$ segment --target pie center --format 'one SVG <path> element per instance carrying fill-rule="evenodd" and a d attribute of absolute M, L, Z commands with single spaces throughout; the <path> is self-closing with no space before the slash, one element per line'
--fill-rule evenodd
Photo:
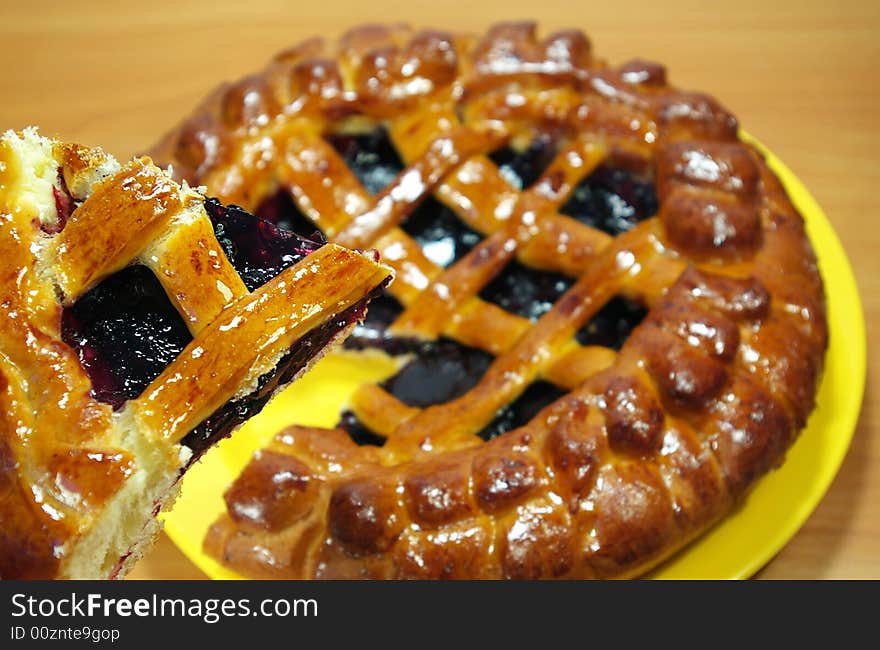
<path fill-rule="evenodd" d="M 399 372 L 380 385 L 405 405 L 422 408 L 456 399 L 477 384 L 495 356 L 446 337 L 435 340 L 423 340 L 394 334 L 390 328 L 405 307 L 388 292 L 372 301 L 366 318 L 344 345 L 351 350 L 377 349 L 402 359 Z M 575 188 L 559 213 L 615 237 L 656 213 L 658 204 L 652 180 L 625 169 L 601 164 Z M 542 317 L 573 284 L 575 280 L 558 273 L 530 268 L 514 258 L 479 293 L 480 299 L 533 322 Z M 454 265 L 485 238 L 458 217 L 457 213 L 430 194 L 412 210 L 400 228 L 418 244 L 427 259 L 442 269 Z M 375 195 L 391 184 L 405 167 L 383 127 L 364 133 L 325 136 L 366 190 Z M 525 190 L 538 180 L 559 151 L 558 140 L 551 134 L 537 134 L 525 148 L 505 147 L 489 155 L 506 181 L 518 190 Z M 619 349 L 646 312 L 642 305 L 616 296 L 575 335 L 578 343 Z M 526 423 L 541 409 L 565 394 L 565 389 L 541 380 L 532 383 L 518 399 L 501 409 L 493 421 L 478 434 L 487 440 Z M 265 199 L 255 211 L 261 217 L 306 237 L 316 229 L 284 188 Z M 343 413 L 339 423 L 358 444 L 382 444 L 385 438 L 367 428 L 350 410 Z"/>

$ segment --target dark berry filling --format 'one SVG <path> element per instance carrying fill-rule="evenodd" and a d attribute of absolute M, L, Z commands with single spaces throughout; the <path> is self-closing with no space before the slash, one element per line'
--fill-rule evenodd
<path fill-rule="evenodd" d="M 492 421 L 477 435 L 485 440 L 489 440 L 506 432 L 522 426 L 531 420 L 538 412 L 564 395 L 565 391 L 550 383 L 543 381 L 536 381 L 530 385 L 515 401 L 503 407 Z"/>
<path fill-rule="evenodd" d="M 537 381 L 532 384 L 512 403 L 503 407 L 492 421 L 476 435 L 487 441 L 526 424 L 545 407 L 565 395 L 565 391 L 550 383 L 543 381 Z M 345 430 L 357 445 L 384 446 L 385 438 L 366 427 L 352 411 L 344 411 L 337 426 Z"/>
<path fill-rule="evenodd" d="M 481 240 L 481 235 L 467 227 L 452 210 L 429 195 L 414 211 L 402 225 L 403 230 L 413 237 L 429 260 L 441 267 L 446 267 L 452 264 L 468 253 Z"/>
<path fill-rule="evenodd" d="M 618 296 L 612 299 L 590 319 L 588 323 L 577 332 L 576 338 L 583 345 L 595 345 L 607 347 L 616 350 L 620 349 L 632 331 L 643 319 L 647 313 L 646 309 L 640 304 Z"/>
<path fill-rule="evenodd" d="M 78 207 L 76 203 L 69 193 L 64 189 L 59 190 L 56 186 L 52 186 L 53 196 L 56 208 L 57 216 L 57 223 L 52 226 L 41 226 L 42 230 L 48 234 L 55 234 L 63 230 L 72 212 Z"/>
<path fill-rule="evenodd" d="M 477 384 L 491 364 L 493 357 L 485 352 L 445 338 L 430 342 L 409 342 L 409 347 L 397 346 L 394 338 L 383 338 L 380 324 L 373 339 L 361 339 L 355 347 L 379 347 L 394 355 L 406 350 L 416 355 L 395 375 L 381 385 L 405 404 L 421 408 L 450 401 L 464 394 Z M 576 333 L 577 340 L 584 345 L 597 345 L 619 350 L 631 332 L 648 313 L 641 304 L 616 296 Z M 529 386 L 517 400 L 501 409 L 493 420 L 477 435 L 487 440 L 524 425 L 541 410 L 564 395 L 565 391 L 546 381 L 536 381 Z M 564 287 L 549 287 L 546 291 L 559 293 L 542 301 L 534 298 L 534 286 L 542 283 L 526 281 L 510 296 L 519 296 L 519 290 L 525 287 L 527 299 L 519 303 L 509 301 L 502 305 L 508 310 L 512 304 L 526 305 L 517 312 L 525 316 L 539 312 L 543 314 L 571 282 L 567 280 Z M 369 430 L 353 413 L 345 411 L 339 423 L 358 444 L 384 445 L 384 438 Z"/>
<path fill-rule="evenodd" d="M 301 237 L 294 232 L 282 229 L 267 221 L 258 219 L 237 206 L 224 207 L 215 199 L 210 199 L 205 202 L 205 208 L 212 222 L 216 237 L 228 258 L 250 291 L 259 287 L 321 246 L 321 244 Z"/>
<path fill-rule="evenodd" d="M 523 152 L 510 147 L 505 147 L 494 152 L 489 156 L 498 167 L 502 176 L 514 187 L 521 190 L 529 187 L 537 180 L 553 160 L 557 153 L 556 141 L 550 134 L 542 133 L 532 141 Z"/>
<path fill-rule="evenodd" d="M 282 189 L 269 196 L 260 203 L 254 213 L 257 217 L 270 222 L 282 230 L 291 231 L 302 237 L 313 239 L 320 239 L 314 235 L 321 231 L 304 215 L 286 190 Z"/>
<path fill-rule="evenodd" d="M 345 430 L 351 439 L 358 445 L 366 445 L 383 446 L 385 442 L 385 438 L 375 433 L 366 427 L 357 417 L 353 412 L 347 410 L 342 413 L 339 423 L 336 425 Z"/>
<path fill-rule="evenodd" d="M 74 199 L 68 188 L 61 167 L 58 168 L 57 185 L 53 183 L 52 190 L 57 216 L 57 221 L 53 224 L 45 224 L 41 222 L 39 225 L 42 231 L 51 235 L 57 234 L 63 230 L 72 213 L 78 208 L 81 202 Z"/>
<path fill-rule="evenodd" d="M 493 356 L 479 349 L 466 346 L 449 339 L 442 338 L 435 341 L 423 342 L 413 359 L 406 364 L 399 372 L 384 382 L 382 386 L 401 401 L 408 405 L 422 408 L 435 404 L 445 403 L 463 395 L 477 384 L 493 360 Z"/>
<path fill-rule="evenodd" d="M 194 462 L 205 450 L 221 439 L 229 435 L 238 426 L 252 417 L 262 409 L 279 386 L 288 383 L 331 341 L 343 330 L 353 322 L 362 317 L 370 298 L 381 293 L 385 285 L 374 289 L 368 297 L 336 315 L 298 340 L 289 351 L 276 365 L 274 369 L 260 377 L 256 390 L 243 398 L 226 404 L 196 427 L 183 439 L 183 443 L 193 450 L 193 457 L 190 462 Z"/>
<path fill-rule="evenodd" d="M 379 349 L 390 355 L 399 355 L 418 351 L 425 343 L 419 339 L 392 335 L 388 328 L 403 310 L 402 305 L 393 297 L 386 293 L 375 298 L 370 304 L 366 317 L 363 322 L 356 324 L 350 337 L 345 341 L 344 345 L 347 349 L 360 350 L 370 348 Z"/>
<path fill-rule="evenodd" d="M 405 167 L 384 128 L 380 128 L 364 134 L 329 134 L 324 137 L 336 150 L 369 193 L 376 194 L 389 185 Z"/>
<path fill-rule="evenodd" d="M 639 222 L 655 215 L 659 206 L 653 183 L 639 178 L 630 172 L 623 169 L 600 166 L 576 187 L 568 201 L 560 211 L 590 226 L 601 230 L 611 235 L 616 236 L 631 229 Z"/>
<path fill-rule="evenodd" d="M 485 300 L 495 303 L 507 311 L 535 321 L 548 311 L 558 299 L 573 284 L 572 280 L 560 274 L 532 269 L 513 259 L 494 280 L 484 287 L 479 295 Z"/>
<path fill-rule="evenodd" d="M 62 340 L 77 352 L 82 365 L 91 379 L 93 397 L 118 409 L 128 400 L 136 398 L 179 354 L 192 339 L 186 324 L 171 303 L 160 283 L 146 266 L 131 266 L 107 278 L 84 295 L 72 306 L 64 309 L 62 316 Z"/>
<path fill-rule="evenodd" d="M 367 315 L 360 327 L 362 332 L 361 336 L 366 339 L 366 343 L 373 340 L 378 340 L 386 333 L 385 331 L 403 311 L 403 305 L 388 293 L 378 297 L 371 302 Z"/>

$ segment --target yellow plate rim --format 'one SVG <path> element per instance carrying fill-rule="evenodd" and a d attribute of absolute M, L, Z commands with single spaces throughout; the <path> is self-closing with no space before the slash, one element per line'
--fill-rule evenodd
<path fill-rule="evenodd" d="M 866 373 L 866 336 L 862 305 L 852 268 L 837 235 L 817 201 L 789 168 L 751 135 L 741 131 L 741 139 L 754 145 L 765 157 L 769 166 L 781 180 L 793 202 L 805 219 L 807 232 L 817 254 L 826 292 L 830 340 L 825 370 L 817 395 L 817 406 L 807 426 L 791 449 L 783 466 L 761 479 L 741 506 L 709 531 L 645 577 L 659 579 L 743 579 L 754 575 L 794 537 L 827 492 L 843 461 L 856 428 L 864 392 Z M 200 547 L 208 526 L 222 510 L 222 491 L 236 475 L 215 448 L 190 470 L 184 480 L 181 495 L 173 510 L 162 515 L 168 535 L 187 557 L 207 575 L 216 579 L 239 579 L 238 575 L 205 554 Z M 808 489 L 768 527 L 759 512 L 764 501 L 774 501 L 774 491 L 789 495 L 805 480 Z M 815 446 L 820 453 L 819 465 L 806 467 L 813 471 L 808 478 L 792 482 L 794 458 L 803 458 Z M 833 404 L 834 427 L 817 431 L 817 418 L 827 419 L 827 408 Z M 759 532 L 758 539 L 752 537 L 745 548 L 738 545 L 744 532 Z M 239 443 L 231 439 L 223 442 L 220 447 Z M 309 381 L 308 375 L 296 385 Z M 333 363 L 332 357 L 320 363 Z"/>

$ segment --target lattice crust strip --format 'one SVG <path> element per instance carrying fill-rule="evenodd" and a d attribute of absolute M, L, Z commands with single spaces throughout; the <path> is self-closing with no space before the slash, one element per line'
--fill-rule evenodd
<path fill-rule="evenodd" d="M 281 189 L 332 242 L 376 247 L 397 273 L 389 292 L 405 307 L 389 331 L 428 340 L 446 336 L 496 357 L 475 387 L 453 400 L 421 409 L 406 405 L 377 384 L 361 387 L 349 405 L 362 423 L 387 439 L 383 447 L 357 446 L 342 432 L 292 426 L 256 455 L 226 495 L 228 511 L 205 540 L 209 552 L 248 575 L 272 577 L 598 577 L 631 575 L 648 569 L 717 521 L 756 479 L 778 463 L 812 408 L 827 338 L 821 280 L 800 217 L 760 155 L 737 137 L 737 120 L 710 97 L 672 88 L 661 65 L 637 60 L 615 67 L 595 58 L 584 34 L 569 30 L 540 39 L 532 23 L 496 25 L 482 38 L 377 26 L 352 30 L 334 46 L 313 40 L 278 56 L 265 71 L 223 88 L 155 150 L 158 157 L 223 199 L 254 208 Z M 560 212 L 577 186 L 603 164 L 653 181 L 660 204 L 658 214 L 615 238 Z M 534 323 L 485 300 L 479 294 L 513 259 L 531 269 L 562 273 L 575 283 Z M 401 226 L 421 202 L 431 196 L 484 239 L 447 269 L 435 265 Z M 325 137 L 379 127 L 385 128 L 405 168 L 379 195 L 371 196 Z M 615 295 L 638 301 L 650 310 L 619 351 L 577 343 L 575 333 Z M 489 156 L 504 143 L 515 146 L 551 132 L 559 150 L 538 180 L 522 191 L 510 184 Z M 484 443 L 475 434 L 540 378 L 570 391 L 523 426 Z M 281 476 L 295 477 L 295 490 L 276 490 Z"/>
<path fill-rule="evenodd" d="M 362 309 L 366 299 L 387 281 L 390 270 L 366 255 L 332 244 L 317 248 L 250 293 L 215 237 L 201 194 L 177 183 L 145 157 L 121 165 L 101 151 L 47 140 L 28 128 L 22 133 L 7 132 L 0 139 L 0 243 L 3 253 L 0 289 L 5 313 L 0 322 L 0 399 L 0 456 L 4 457 L 0 496 L 0 577 L 105 577 L 118 574 L 138 557 L 137 545 L 151 542 L 158 508 L 170 498 L 194 452 L 178 442 L 226 403 L 250 395 L 303 336 L 323 326 L 344 331 L 332 321 L 348 310 Z M 91 382 L 75 351 L 62 339 L 62 312 L 107 277 L 134 263 L 150 267 L 194 337 L 189 344 L 142 393 L 116 411 L 93 395 Z M 309 359 L 322 348 L 316 343 Z"/>

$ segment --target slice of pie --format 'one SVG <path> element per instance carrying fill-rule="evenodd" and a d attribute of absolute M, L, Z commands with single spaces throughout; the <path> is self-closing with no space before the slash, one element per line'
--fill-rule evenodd
<path fill-rule="evenodd" d="M 100 150 L 48 140 L 31 128 L 0 137 L 0 299 L 4 315 L 0 321 L 0 578 L 98 578 L 123 576 L 160 530 L 156 515 L 174 501 L 183 472 L 208 448 L 260 409 L 280 387 L 295 379 L 363 317 L 369 300 L 389 281 L 389 271 L 370 255 L 305 239 L 178 184 L 145 157 L 122 165 Z"/>
<path fill-rule="evenodd" d="M 812 410 L 827 341 L 823 286 L 803 221 L 757 149 L 738 138 L 737 120 L 711 97 L 670 86 L 662 65 L 638 60 L 612 66 L 594 56 L 585 35 L 571 30 L 541 38 L 531 22 L 497 25 L 481 36 L 371 26 L 351 31 L 335 44 L 314 40 L 280 54 L 264 71 L 223 87 L 154 152 L 190 180 L 287 228 L 307 233 L 318 227 L 327 239 L 349 246 L 377 248 L 398 274 L 348 345 L 397 356 L 400 371 L 381 382 L 360 387 L 333 431 L 291 426 L 255 456 L 226 494 L 227 510 L 205 540 L 208 553 L 245 575 L 262 577 L 497 578 L 638 576 L 728 514 L 758 479 L 781 461 Z"/>

